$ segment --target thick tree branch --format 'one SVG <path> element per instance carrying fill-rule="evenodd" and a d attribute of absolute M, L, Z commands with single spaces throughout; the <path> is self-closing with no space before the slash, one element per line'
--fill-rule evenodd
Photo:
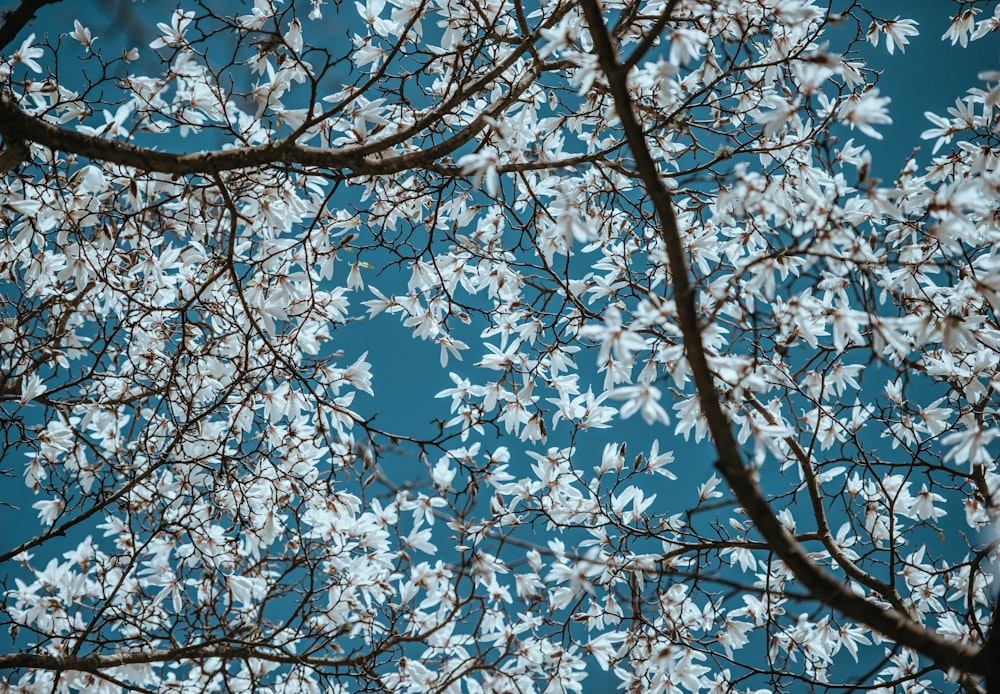
<path fill-rule="evenodd" d="M 4 12 L 2 16 L 2 24 L 0 24 L 0 50 L 5 49 L 16 37 L 21 30 L 33 19 L 36 12 L 44 6 L 60 2 L 60 0 L 23 0 L 16 8 Z"/>
<path fill-rule="evenodd" d="M 513 103 L 537 78 L 542 66 L 537 63 L 534 68 L 525 73 L 503 98 L 498 100 L 461 130 L 450 137 L 425 149 L 394 156 L 383 156 L 393 143 L 383 143 L 381 148 L 368 144 L 336 149 L 311 147 L 284 140 L 265 145 L 185 154 L 165 152 L 98 137 L 59 127 L 22 111 L 10 93 L 0 92 L 0 134 L 7 143 L 32 142 L 53 150 L 72 153 L 89 159 L 122 165 L 145 171 L 152 171 L 176 175 L 208 173 L 273 165 L 297 165 L 349 172 L 364 175 L 387 175 L 407 170 L 427 167 L 473 140 L 489 123 L 491 119 Z"/>
<path fill-rule="evenodd" d="M 0 172 L 7 172 L 16 170 L 22 162 L 27 160 L 31 153 L 23 140 L 8 140 L 5 141 L 3 150 L 0 154 Z"/>
<path fill-rule="evenodd" d="M 622 65 L 626 72 L 637 64 L 648 52 L 653 47 L 662 31 L 668 22 L 672 17 L 679 0 L 669 0 L 657 19 L 656 23 L 647 31 L 641 43 L 634 49 L 632 53 L 625 61 Z"/>
<path fill-rule="evenodd" d="M 979 655 L 982 671 L 985 675 L 986 689 L 987 694 L 1000 694 L 1000 638 L 995 617 L 1000 609 L 1000 596 L 994 601 L 993 610 L 994 619 L 985 643 Z"/>
<path fill-rule="evenodd" d="M 670 194 L 661 180 L 634 112 L 627 86 L 627 70 L 622 66 L 609 36 L 598 0 L 580 0 L 594 45 L 594 51 L 605 74 L 625 136 L 635 159 L 635 167 L 653 204 L 660 222 L 662 240 L 666 250 L 677 309 L 679 326 L 683 336 L 686 354 L 702 409 L 719 458 L 716 465 L 732 491 L 770 547 L 817 600 L 857 621 L 877 630 L 889 638 L 926 656 L 943 669 L 955 668 L 969 673 L 984 674 L 987 670 L 975 649 L 968 645 L 947 640 L 911 620 L 908 616 L 883 608 L 854 593 L 849 587 L 815 564 L 796 540 L 779 522 L 750 470 L 743 463 L 742 454 L 722 405 L 706 355 L 696 310 L 695 294 L 689 278 L 684 246 Z"/>
<path fill-rule="evenodd" d="M 71 153 L 93 160 L 109 162 L 142 170 L 178 175 L 200 174 L 280 164 L 299 165 L 353 173 L 359 175 L 388 175 L 412 169 L 434 168 L 434 163 L 472 141 L 489 123 L 522 95 L 544 70 L 542 61 L 535 61 L 531 69 L 510 87 L 509 91 L 465 127 L 446 139 L 425 149 L 394 156 L 385 156 L 391 148 L 417 136 L 420 132 L 449 113 L 471 93 L 485 89 L 537 42 L 542 28 L 552 26 L 572 8 L 568 4 L 540 25 L 509 55 L 493 69 L 465 89 L 459 90 L 427 115 L 403 131 L 350 147 L 334 149 L 305 146 L 295 142 L 303 127 L 288 139 L 260 146 L 189 153 L 166 152 L 94 136 L 59 127 L 21 110 L 13 94 L 0 92 L 0 134 L 5 142 L 5 149 L 0 155 L 0 171 L 13 170 L 30 155 L 25 143 L 36 143 L 52 150 Z M 22 25 L 29 20 L 35 8 L 59 0 L 43 0 L 39 2 L 22 4 L 3 28 L 19 17 Z M 545 164 L 539 168 L 550 168 L 554 165 Z"/>

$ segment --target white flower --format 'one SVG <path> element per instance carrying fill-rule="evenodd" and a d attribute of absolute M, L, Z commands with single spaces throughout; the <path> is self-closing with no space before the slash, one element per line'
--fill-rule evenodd
<path fill-rule="evenodd" d="M 612 511 L 621 518 L 624 524 L 633 524 L 643 517 L 647 509 L 656 499 L 656 494 L 646 497 L 641 489 L 634 486 L 628 486 L 619 496 L 612 496 L 611 503 Z M 624 511 L 630 503 L 632 507 L 631 511 Z"/>
<path fill-rule="evenodd" d="M 406 538 L 404 538 L 403 543 L 406 547 L 428 554 L 436 554 L 436 547 L 431 541 L 432 533 L 432 529 L 428 528 L 422 530 L 415 526 Z"/>
<path fill-rule="evenodd" d="M 157 49 L 164 47 L 180 47 L 184 45 L 184 32 L 193 19 L 195 15 L 194 11 L 187 12 L 183 12 L 179 10 L 175 10 L 172 15 L 171 20 L 169 25 L 165 23 L 158 23 L 157 27 L 163 34 L 149 44 L 150 48 Z"/>
<path fill-rule="evenodd" d="M 491 195 L 496 195 L 499 185 L 499 176 L 497 169 L 499 158 L 498 152 L 492 147 L 487 146 L 482 148 L 479 152 L 465 155 L 458 159 L 457 164 L 464 175 L 472 176 L 474 185 L 484 185 L 486 192 Z"/>
<path fill-rule="evenodd" d="M 694 28 L 678 28 L 670 33 L 670 42 L 669 63 L 674 66 L 680 66 L 698 57 L 707 39 L 706 33 Z"/>
<path fill-rule="evenodd" d="M 968 44 L 969 36 L 974 27 L 975 21 L 975 16 L 981 12 L 979 8 L 971 7 L 954 16 L 948 30 L 941 36 L 942 40 L 949 39 L 952 45 L 959 43 L 964 49 Z"/>
<path fill-rule="evenodd" d="M 36 73 L 41 73 L 43 68 L 34 60 L 43 56 L 45 51 L 32 45 L 36 35 L 32 33 L 25 39 L 17 50 L 13 54 L 12 59 L 15 63 L 19 62 L 25 65 L 29 69 Z"/>
<path fill-rule="evenodd" d="M 272 0 L 254 0 L 254 5 L 251 14 L 237 16 L 237 20 L 242 27 L 253 30 L 260 30 L 275 14 L 276 8 Z"/>
<path fill-rule="evenodd" d="M 882 139 L 882 135 L 877 132 L 871 125 L 876 124 L 892 124 L 886 107 L 890 102 L 890 97 L 879 97 L 879 89 L 872 88 L 859 95 L 855 93 L 842 102 L 837 114 L 840 120 L 849 124 L 852 129 L 856 127 L 862 132 L 875 139 Z"/>
<path fill-rule="evenodd" d="M 721 498 L 724 494 L 716 489 L 722 481 L 714 472 L 710 479 L 698 487 L 699 499 L 700 502 L 704 502 L 714 498 Z"/>
<path fill-rule="evenodd" d="M 87 52 L 91 51 L 92 44 L 96 39 L 92 37 L 90 29 L 82 25 L 78 20 L 74 20 L 74 30 L 68 35 L 72 38 L 78 41 L 83 45 Z"/>
<path fill-rule="evenodd" d="M 930 139 L 937 138 L 931 153 L 936 154 L 942 145 L 950 142 L 953 135 L 960 130 L 952 125 L 951 121 L 935 114 L 929 111 L 925 111 L 923 115 L 937 127 L 928 129 L 921 133 L 921 139 Z"/>
<path fill-rule="evenodd" d="M 350 366 L 343 371 L 341 375 L 341 379 L 347 382 L 353 387 L 370 395 L 374 394 L 372 388 L 371 364 L 366 359 L 369 353 L 366 351 Z"/>
<path fill-rule="evenodd" d="M 882 26 L 873 22 L 868 31 L 867 38 L 874 47 L 878 45 L 880 31 L 886 35 L 886 49 L 891 56 L 894 52 L 894 48 L 898 46 L 902 54 L 905 52 L 905 47 L 909 42 L 908 37 L 920 35 L 917 27 L 918 23 L 911 19 L 901 19 L 898 15 L 895 19 L 886 21 Z"/>
<path fill-rule="evenodd" d="M 914 517 L 920 520 L 928 519 L 935 521 L 942 516 L 947 515 L 947 511 L 936 506 L 934 504 L 946 501 L 945 497 L 934 492 L 929 491 L 926 484 L 923 484 L 920 492 L 918 492 L 910 509 Z"/>
<path fill-rule="evenodd" d="M 295 19 L 290 22 L 288 30 L 284 37 L 285 42 L 291 49 L 297 53 L 302 52 L 303 44 L 302 27 L 298 19 Z"/>
<path fill-rule="evenodd" d="M 664 424 L 669 424 L 669 417 L 667 413 L 659 403 L 661 396 L 660 390 L 651 384 L 645 383 L 636 385 L 620 387 L 613 390 L 609 395 L 613 398 L 626 401 L 619 412 L 623 418 L 628 418 L 639 411 L 647 425 L 658 421 Z"/>
<path fill-rule="evenodd" d="M 992 108 L 1000 104 L 1000 71 L 985 71 L 978 74 L 978 79 L 990 82 L 998 82 L 984 98 L 985 105 Z"/>
<path fill-rule="evenodd" d="M 770 137 L 783 128 L 790 120 L 800 107 L 799 101 L 786 99 L 776 94 L 769 94 L 763 101 L 761 105 L 768 110 L 757 109 L 751 113 L 755 121 L 764 125 L 764 137 Z"/>
<path fill-rule="evenodd" d="M 43 394 L 47 390 L 47 386 L 43 382 L 37 374 L 33 374 L 22 381 L 21 392 L 18 402 L 23 405 Z"/>
<path fill-rule="evenodd" d="M 59 516 L 65 507 L 65 502 L 61 499 L 52 499 L 50 500 L 41 500 L 32 504 L 32 508 L 38 509 L 38 515 L 42 523 L 46 526 L 51 526 Z"/>
<path fill-rule="evenodd" d="M 1000 436 L 1000 429 L 992 428 L 983 430 L 973 416 L 963 416 L 961 419 L 966 426 L 964 430 L 953 432 L 941 438 L 941 443 L 947 449 L 946 460 L 950 459 L 959 464 L 969 462 L 970 468 L 980 464 L 989 464 L 993 459 L 986 447 L 990 442 Z"/>
<path fill-rule="evenodd" d="M 233 575 L 225 575 L 225 582 L 234 599 L 247 606 L 251 605 L 262 598 L 267 594 L 268 583 L 264 578 Z"/>

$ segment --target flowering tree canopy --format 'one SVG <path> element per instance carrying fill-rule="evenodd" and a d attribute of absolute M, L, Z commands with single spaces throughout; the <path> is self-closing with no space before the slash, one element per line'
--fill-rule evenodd
<path fill-rule="evenodd" d="M 631 692 L 750 692 L 819 689 L 1000 691 L 1000 636 L 992 638 L 1000 414 L 1000 73 L 985 73 L 944 113 L 926 113 L 925 146 L 886 182 L 873 178 L 869 144 L 893 127 L 873 56 L 905 50 L 918 24 L 843 0 L 417 0 L 184 2 L 161 16 L 142 10 L 156 38 L 138 45 L 102 38 L 55 0 L 23 0 L 0 18 L 0 414 L 7 503 L 30 496 L 39 523 L 1 551 L 4 627 L 13 646 L 0 659 L 0 692 L 583 692 L 596 681 Z M 377 415 L 401 387 L 379 376 L 392 356 L 375 348 L 387 325 L 413 336 L 394 350 L 433 343 L 441 420 L 422 404 L 398 422 Z M 1000 28 L 1000 4 L 963 1 L 942 40 L 964 46 Z"/>

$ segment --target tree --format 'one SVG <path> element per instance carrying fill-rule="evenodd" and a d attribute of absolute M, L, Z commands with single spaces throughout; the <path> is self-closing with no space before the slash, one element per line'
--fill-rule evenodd
<path fill-rule="evenodd" d="M 386 691 L 479 692 L 582 691 L 603 670 L 629 692 L 948 689 L 1000 691 L 992 630 L 1000 386 L 999 73 L 987 73 L 943 115 L 928 112 L 933 153 L 915 152 L 891 182 L 874 179 L 867 143 L 892 125 L 864 46 L 903 51 L 917 24 L 846 1 L 826 9 L 809 0 L 506 1 L 370 0 L 349 5 L 255 0 L 252 6 L 189 2 L 159 18 L 149 46 L 103 40 L 52 0 L 21 0 L 0 25 L 0 116 L 3 236 L 0 242 L 0 400 L 5 458 L 37 498 L 38 531 L 0 552 L 12 653 L 0 656 L 2 691 Z M 441 398 L 451 412 L 427 433 L 425 410 L 387 427 L 376 413 L 395 385 L 381 382 L 373 343 L 390 322 L 440 349 Z M 1000 28 L 1000 4 L 962 2 L 943 39 L 963 46 Z M 678 437 L 701 443 L 700 453 L 674 463 Z"/>

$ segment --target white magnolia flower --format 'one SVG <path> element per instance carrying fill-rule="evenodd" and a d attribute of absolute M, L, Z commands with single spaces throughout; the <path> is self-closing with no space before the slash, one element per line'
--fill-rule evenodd
<path fill-rule="evenodd" d="M 33 43 L 36 35 L 33 33 L 27 36 L 22 42 L 18 49 L 13 53 L 12 58 L 14 63 L 21 63 L 31 71 L 37 73 L 41 73 L 42 69 L 40 65 L 36 60 L 44 55 L 43 49 L 33 46 Z"/>
<path fill-rule="evenodd" d="M 890 101 L 889 97 L 880 97 L 878 88 L 871 88 L 859 95 L 855 94 L 842 101 L 837 113 L 838 119 L 850 125 L 852 129 L 856 127 L 865 134 L 875 139 L 882 140 L 882 135 L 871 126 L 892 123 L 892 119 L 889 117 L 887 107 Z"/>
<path fill-rule="evenodd" d="M 475 186 L 483 185 L 488 195 L 496 195 L 499 188 L 499 175 L 497 171 L 499 160 L 499 153 L 493 148 L 488 146 L 475 153 L 464 155 L 457 160 L 457 164 L 464 175 L 471 176 Z"/>
<path fill-rule="evenodd" d="M 157 49 L 164 47 L 181 47 L 185 45 L 184 34 L 186 29 L 194 19 L 195 12 L 183 12 L 179 9 L 174 11 L 170 23 L 158 23 L 157 27 L 162 33 L 162 35 L 150 43 L 150 48 Z"/>
<path fill-rule="evenodd" d="M 80 42 L 88 53 L 92 49 L 92 45 L 96 38 L 92 37 L 90 29 L 82 25 L 78 20 L 74 20 L 74 30 L 68 35 L 72 38 Z"/>

